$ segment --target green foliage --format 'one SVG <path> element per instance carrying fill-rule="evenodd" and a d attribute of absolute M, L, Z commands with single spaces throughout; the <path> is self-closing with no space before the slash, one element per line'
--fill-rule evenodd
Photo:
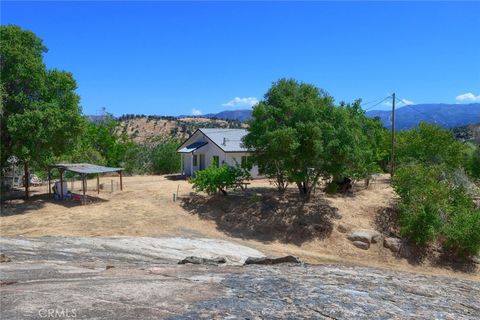
<path fill-rule="evenodd" d="M 1 102 L 1 120 L 2 141 L 1 164 L 4 168 L 7 158 L 14 155 L 22 161 L 34 167 L 42 167 L 56 157 L 70 150 L 76 143 L 83 130 L 83 121 L 79 104 L 79 96 L 75 93 L 76 83 L 71 74 L 67 72 L 56 70 L 47 70 L 43 60 L 43 53 L 47 51 L 41 40 L 31 32 L 23 30 L 16 26 L 0 26 L 0 34 Z"/>
<path fill-rule="evenodd" d="M 340 179 L 346 176 L 363 177 L 378 169 L 377 162 L 383 156 L 380 150 L 384 130 L 377 119 L 367 119 L 357 100 L 353 105 L 342 104 L 336 108 L 330 95 L 312 85 L 298 82 L 294 80 L 281 79 L 273 85 L 265 95 L 264 100 L 254 107 L 248 135 L 243 140 L 248 148 L 255 150 L 255 161 L 258 165 L 260 173 L 274 179 L 281 192 L 290 181 L 296 183 L 300 192 L 308 197 L 321 177 Z"/>
<path fill-rule="evenodd" d="M 419 245 L 424 246 L 438 240 L 444 247 L 460 256 L 464 256 L 476 254 L 480 247 L 480 210 L 476 209 L 472 198 L 464 187 L 459 181 L 457 172 L 453 172 L 446 164 L 435 165 L 409 164 L 399 168 L 393 178 L 393 186 L 400 198 L 399 206 L 401 234 Z"/>
<path fill-rule="evenodd" d="M 213 166 L 201 171 L 197 171 L 191 181 L 193 184 L 193 188 L 199 191 L 203 191 L 213 195 L 219 191 L 225 195 L 227 194 L 226 190 L 235 187 L 237 183 L 249 179 L 249 175 L 248 171 L 238 166 L 234 167 L 226 165 L 223 165 L 218 167 Z"/>
<path fill-rule="evenodd" d="M 470 169 L 470 173 L 473 178 L 480 180 L 480 146 L 476 146 L 475 150 L 471 153 L 470 162 L 470 166 L 469 164 Z"/>
<path fill-rule="evenodd" d="M 400 214 L 400 223 L 402 236 L 409 238 L 418 245 L 425 245 L 434 240 L 437 236 L 441 226 L 440 214 L 447 205 L 448 195 L 449 190 L 447 185 L 440 181 L 441 167 L 432 166 L 428 167 L 420 165 L 408 165 L 398 169 L 392 181 L 395 190 L 402 199 L 399 206 Z"/>
<path fill-rule="evenodd" d="M 480 210 L 475 210 L 463 210 L 455 213 L 444 227 L 442 231 L 444 235 L 444 247 L 447 249 L 452 251 L 461 257 L 474 255 L 480 252 Z"/>
<path fill-rule="evenodd" d="M 84 132 L 75 148 L 71 153 L 68 160 L 75 162 L 89 162 L 101 165 L 115 167 L 119 167 L 125 165 L 126 156 L 129 149 L 134 148 L 134 144 L 126 134 L 121 134 L 117 132 L 118 122 L 112 116 L 107 114 L 103 120 L 95 123 L 89 122 L 85 119 L 84 128 Z"/>
<path fill-rule="evenodd" d="M 397 156 L 397 165 L 407 164 L 411 162 L 418 162 L 424 164 L 440 164 L 444 163 L 451 168 L 457 168 L 464 167 L 467 162 L 468 148 L 465 144 L 456 140 L 451 132 L 437 125 L 421 122 L 417 128 L 401 132 L 397 134 L 397 146 L 396 150 Z"/>
<path fill-rule="evenodd" d="M 152 166 L 153 172 L 161 174 L 176 173 L 180 171 L 181 156 L 177 152 L 177 148 L 181 142 L 175 139 L 171 139 L 159 144 L 153 148 L 152 153 Z"/>

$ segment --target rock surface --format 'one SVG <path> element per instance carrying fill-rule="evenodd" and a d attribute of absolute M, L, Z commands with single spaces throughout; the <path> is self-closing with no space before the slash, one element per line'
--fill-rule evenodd
<path fill-rule="evenodd" d="M 8 249 L 5 253 L 13 256 L 12 262 L 0 264 L 1 319 L 41 319 L 47 310 L 75 314 L 77 319 L 225 319 L 273 319 L 292 319 L 296 318 L 327 319 L 478 319 L 480 315 L 480 282 L 447 277 L 396 272 L 372 268 L 334 265 L 250 265 L 246 266 L 230 265 L 215 267 L 200 265 L 178 265 L 177 260 L 155 255 L 152 259 L 150 251 L 137 250 L 134 258 L 129 256 L 132 252 L 108 246 L 109 255 L 98 245 L 82 252 L 77 244 L 83 240 L 70 241 L 65 238 L 54 240 L 41 238 L 32 240 L 8 239 Z M 43 243 L 30 251 L 26 250 L 30 242 Z M 105 271 L 105 266 L 115 260 L 115 268 Z M 94 238 L 97 244 L 101 243 L 102 238 Z"/>
<path fill-rule="evenodd" d="M 296 257 L 290 255 L 288 256 L 274 258 L 268 257 L 262 257 L 258 258 L 254 257 L 250 257 L 245 261 L 245 265 L 255 264 L 264 265 L 271 265 L 285 263 L 301 263 L 300 259 Z"/>
<path fill-rule="evenodd" d="M 350 230 L 342 224 L 340 224 L 337 226 L 337 230 L 342 233 L 346 233 Z"/>
<path fill-rule="evenodd" d="M 383 246 L 389 249 L 393 252 L 399 252 L 401 248 L 402 244 L 402 240 L 398 238 L 392 237 L 387 237 L 384 239 Z"/>
<path fill-rule="evenodd" d="M 210 259 L 203 258 L 194 256 L 189 256 L 191 257 L 187 257 L 184 259 L 179 261 L 178 264 L 197 264 L 216 265 L 226 263 L 226 259 L 223 257 L 218 257 Z"/>
<path fill-rule="evenodd" d="M 159 263 L 167 261 L 178 261 L 189 256 L 195 256 L 208 259 L 212 259 L 221 256 L 226 258 L 228 264 L 242 265 L 248 257 L 264 257 L 262 253 L 254 249 L 223 240 L 215 239 L 197 238 L 193 239 L 176 237 L 160 237 L 156 238 L 150 237 L 37 237 L 31 238 L 13 237 L 11 238 L 0 238 L 0 247 L 5 254 L 15 260 L 18 255 L 23 256 L 37 255 L 50 260 L 57 259 L 88 259 L 98 257 L 115 265 L 115 261 L 130 262 L 140 262 Z"/>
<path fill-rule="evenodd" d="M 12 260 L 4 254 L 2 254 L 4 253 L 0 254 L 0 263 L 4 263 L 9 262 Z"/>
<path fill-rule="evenodd" d="M 352 244 L 357 247 L 364 250 L 368 250 L 370 247 L 370 243 L 368 242 L 357 241 L 353 241 Z"/>
<path fill-rule="evenodd" d="M 359 241 L 367 243 L 376 243 L 382 235 L 378 232 L 373 230 L 355 230 L 353 231 L 347 235 L 347 239 L 353 242 L 355 241 Z"/>

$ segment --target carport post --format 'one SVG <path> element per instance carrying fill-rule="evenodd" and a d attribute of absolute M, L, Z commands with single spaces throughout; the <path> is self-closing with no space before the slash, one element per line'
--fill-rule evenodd
<path fill-rule="evenodd" d="M 49 165 L 48 170 L 48 189 L 49 197 L 51 197 L 51 168 Z"/>
<path fill-rule="evenodd" d="M 97 172 L 97 194 L 99 194 L 99 189 L 100 191 L 99 186 L 99 175 Z"/>
<path fill-rule="evenodd" d="M 82 174 L 82 182 L 83 198 L 83 204 L 85 204 L 85 199 L 86 189 L 85 191 L 86 187 L 85 174 Z"/>
<path fill-rule="evenodd" d="M 122 175 L 122 171 L 119 171 L 120 177 L 120 190 L 123 191 L 123 186 Z"/>
<path fill-rule="evenodd" d="M 64 199 L 63 188 L 63 176 L 64 170 L 62 169 L 60 169 L 60 181 L 61 193 L 61 197 L 62 201 Z"/>

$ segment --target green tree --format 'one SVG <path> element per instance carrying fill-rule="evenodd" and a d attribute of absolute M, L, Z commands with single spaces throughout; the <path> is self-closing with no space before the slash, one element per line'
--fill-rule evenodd
<path fill-rule="evenodd" d="M 291 79 L 281 79 L 273 85 L 265 95 L 264 100 L 254 107 L 248 133 L 244 139 L 245 146 L 255 151 L 255 159 L 261 173 L 275 180 L 280 191 L 284 190 L 289 181 L 296 184 L 300 193 L 308 200 L 320 178 L 338 180 L 348 176 L 355 178 L 366 176 L 375 169 L 375 164 L 379 154 L 381 126 L 377 120 L 367 119 L 360 107 L 360 101 L 350 104 L 341 104 L 338 108 L 334 105 L 332 96 L 312 85 L 298 82 Z"/>
<path fill-rule="evenodd" d="M 180 141 L 176 139 L 169 139 L 155 146 L 152 151 L 152 166 L 153 172 L 161 174 L 177 173 L 180 172 L 181 157 L 179 153 L 177 153 L 177 149 L 180 144 Z"/>
<path fill-rule="evenodd" d="M 416 162 L 424 164 L 439 164 L 444 163 L 451 168 L 457 168 L 464 167 L 468 160 L 468 147 L 463 143 L 456 140 L 451 131 L 444 129 L 437 125 L 421 122 L 419 126 L 413 129 L 401 132 L 397 136 L 397 145 L 396 152 L 398 165 L 407 164 L 411 162 Z"/>
<path fill-rule="evenodd" d="M 22 29 L 17 26 L 0 26 L 0 33 L 1 103 L 1 123 L 2 137 L 1 164 L 3 168 L 6 164 L 6 160 L 11 156 L 16 156 L 24 164 L 27 177 L 30 167 L 39 168 L 44 166 L 55 157 L 67 151 L 74 146 L 83 128 L 79 98 L 75 91 L 77 87 L 75 81 L 70 73 L 57 70 L 47 70 L 43 60 L 43 55 L 47 50 L 40 39 L 31 32 Z M 26 197 L 28 197 L 28 183 L 26 183 Z"/>

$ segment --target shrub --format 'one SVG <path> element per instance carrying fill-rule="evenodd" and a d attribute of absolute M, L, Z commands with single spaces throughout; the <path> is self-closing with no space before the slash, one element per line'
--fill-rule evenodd
<path fill-rule="evenodd" d="M 463 210 L 453 215 L 448 223 L 443 228 L 444 242 L 443 246 L 447 249 L 452 251 L 457 255 L 461 257 L 471 256 L 480 252 L 480 210 Z"/>
<path fill-rule="evenodd" d="M 442 225 L 442 222 L 436 209 L 428 206 L 421 206 L 414 211 L 410 206 L 406 206 L 400 209 L 400 231 L 402 236 L 406 237 L 418 245 L 423 246 L 435 240 L 439 232 Z"/>
<path fill-rule="evenodd" d="M 179 141 L 175 139 L 171 139 L 157 145 L 152 151 L 152 168 L 155 173 L 165 174 L 172 173 L 177 173 L 180 171 L 181 161 L 181 156 L 177 152 L 177 148 L 180 144 Z"/>
<path fill-rule="evenodd" d="M 400 197 L 399 205 L 400 215 L 399 221 L 401 234 L 416 244 L 424 246 L 438 240 L 443 247 L 461 257 L 476 254 L 480 248 L 480 210 L 476 209 L 472 198 L 467 187 L 466 176 L 457 170 L 453 172 L 443 165 L 428 165 L 412 164 L 399 168 L 393 179 L 393 185 L 395 190 Z"/>
<path fill-rule="evenodd" d="M 234 167 L 224 165 L 219 167 L 215 167 L 213 166 L 201 171 L 197 171 L 194 178 L 190 180 L 193 184 L 193 188 L 199 191 L 203 191 L 209 194 L 213 194 L 219 191 L 226 195 L 227 195 L 226 190 L 235 186 L 237 183 L 250 178 L 249 177 L 248 171 L 247 171 L 238 166 Z"/>

